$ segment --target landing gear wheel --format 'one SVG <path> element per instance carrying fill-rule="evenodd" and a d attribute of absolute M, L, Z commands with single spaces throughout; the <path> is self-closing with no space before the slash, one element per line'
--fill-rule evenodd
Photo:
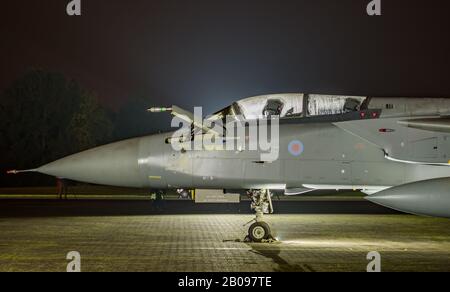
<path fill-rule="evenodd" d="M 256 222 L 250 226 L 248 236 L 252 242 L 257 242 L 259 243 L 269 239 L 272 238 L 270 228 L 268 224 L 264 222 Z"/>

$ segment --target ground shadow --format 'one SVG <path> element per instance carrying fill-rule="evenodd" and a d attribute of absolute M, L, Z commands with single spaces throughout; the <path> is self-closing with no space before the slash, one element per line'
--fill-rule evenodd
<path fill-rule="evenodd" d="M 6 218 L 11 217 L 65 217 L 88 216 L 125 216 L 193 214 L 253 214 L 249 206 L 249 202 L 245 201 L 238 204 L 197 204 L 192 201 L 173 200 L 161 202 L 156 205 L 150 201 L 142 200 L 70 200 L 66 201 L 54 200 L 0 200 L 0 217 Z M 274 203 L 276 214 L 394 214 L 398 212 L 387 209 L 366 201 L 279 201 Z"/>
<path fill-rule="evenodd" d="M 291 264 L 281 256 L 281 246 L 282 242 L 264 243 L 254 243 L 239 239 L 229 239 L 222 242 L 240 243 L 244 243 L 250 248 L 249 252 L 251 252 L 259 256 L 272 260 L 277 266 L 272 272 L 315 272 L 313 268 L 307 264 Z"/>
<path fill-rule="evenodd" d="M 297 264 L 293 265 L 280 256 L 281 252 L 281 247 L 280 249 L 281 242 L 278 242 L 269 244 L 251 243 L 246 244 L 252 249 L 250 251 L 256 254 L 272 260 L 278 267 L 274 269 L 274 272 L 315 272 L 308 264 Z"/>

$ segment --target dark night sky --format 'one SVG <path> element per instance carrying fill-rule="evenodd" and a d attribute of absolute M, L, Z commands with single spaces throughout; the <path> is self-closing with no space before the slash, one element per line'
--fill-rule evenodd
<path fill-rule="evenodd" d="M 252 1 L 236 0 L 183 1 L 167 0 L 156 1 L 144 0 L 82 0 L 82 17 L 68 17 L 64 10 L 69 0 L 16 1 L 8 0 L 1 3 L 0 32 L 0 91 L 29 68 L 37 67 L 61 72 L 77 80 L 86 87 L 97 92 L 103 103 L 116 107 L 124 103 L 131 95 L 144 94 L 154 98 L 155 105 L 168 105 L 174 103 L 191 108 L 196 105 L 204 105 L 209 112 L 218 109 L 241 97 L 273 92 L 299 92 L 388 96 L 450 96 L 450 19 L 447 1 L 441 0 L 426 1 L 382 0 L 384 16 L 370 18 L 364 11 L 369 0 Z"/>

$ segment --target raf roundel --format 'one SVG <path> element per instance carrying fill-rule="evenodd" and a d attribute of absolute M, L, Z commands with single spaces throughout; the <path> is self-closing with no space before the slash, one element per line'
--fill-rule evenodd
<path fill-rule="evenodd" d="M 297 140 L 294 140 L 289 143 L 288 149 L 290 153 L 294 156 L 298 157 L 299 156 L 303 153 L 304 149 L 304 147 L 303 143 Z"/>

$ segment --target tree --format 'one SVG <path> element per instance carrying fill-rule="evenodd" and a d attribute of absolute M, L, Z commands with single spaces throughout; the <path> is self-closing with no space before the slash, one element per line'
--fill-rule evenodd
<path fill-rule="evenodd" d="M 100 105 L 97 99 L 92 95 L 84 93 L 81 97 L 79 108 L 73 115 L 69 125 L 69 132 L 72 133 L 77 149 L 73 150 L 85 150 L 96 146 L 109 140 L 113 131 L 113 125 L 106 112 Z"/>
<path fill-rule="evenodd" d="M 134 97 L 127 100 L 126 104 L 124 104 L 116 115 L 114 121 L 114 137 L 117 139 L 123 139 L 147 135 L 161 131 L 170 130 L 170 114 L 150 114 L 145 110 L 154 105 L 151 99 L 138 96 L 139 97 Z"/>
<path fill-rule="evenodd" d="M 0 159 L 2 164 L 9 167 L 26 168 L 36 167 L 65 156 L 97 145 L 111 139 L 112 125 L 106 112 L 99 104 L 95 96 L 83 89 L 74 80 L 69 80 L 62 74 L 37 70 L 31 70 L 9 87 L 2 95 L 0 110 L 0 148 L 3 154 Z"/>

